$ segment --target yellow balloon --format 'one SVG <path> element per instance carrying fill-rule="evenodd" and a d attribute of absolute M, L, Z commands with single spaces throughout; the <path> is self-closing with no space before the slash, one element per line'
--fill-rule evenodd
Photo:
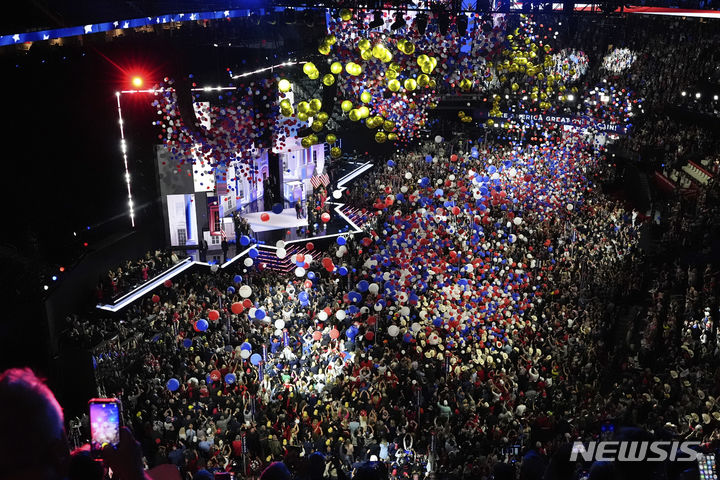
<path fill-rule="evenodd" d="M 330 153 L 333 159 L 334 158 L 339 158 L 342 154 L 342 152 L 340 148 L 338 147 L 333 147 L 330 149 Z"/>
<path fill-rule="evenodd" d="M 326 135 L 326 142 L 331 144 L 336 142 L 337 140 L 336 134 L 330 133 Z"/>
<path fill-rule="evenodd" d="M 336 61 L 331 64 L 330 69 L 331 72 L 336 75 L 341 73 L 343 68 L 341 63 Z"/>
<path fill-rule="evenodd" d="M 320 99 L 312 99 L 309 103 L 310 109 L 315 112 L 319 112 L 320 111 L 322 107 L 322 103 Z"/>
<path fill-rule="evenodd" d="M 361 118 L 366 118 L 368 117 L 370 112 L 368 107 L 364 106 L 361 106 L 358 110 L 360 114 Z"/>
<path fill-rule="evenodd" d="M 334 84 L 335 82 L 335 77 L 331 74 L 326 74 L 325 76 L 324 74 L 322 81 L 325 86 L 330 86 Z"/>
<path fill-rule="evenodd" d="M 519 85 L 517 83 L 513 83 L 511 86 L 512 91 L 514 92 L 518 90 L 519 89 Z"/>
<path fill-rule="evenodd" d="M 319 139 L 317 135 L 313 133 L 314 134 L 309 135 L 310 141 L 311 139 L 312 144 L 316 144 L 319 143 Z"/>
<path fill-rule="evenodd" d="M 403 46 L 403 49 L 404 53 L 408 55 L 412 55 L 415 51 L 415 46 L 412 42 L 408 41 L 406 41 Z"/>
<path fill-rule="evenodd" d="M 324 128 L 324 124 L 323 123 L 319 121 L 315 121 L 311 126 L 311 128 L 314 132 L 318 132 L 322 130 Z"/>
<path fill-rule="evenodd" d="M 375 134 L 375 141 L 378 143 L 385 143 L 386 139 L 387 141 L 387 136 L 384 132 L 380 131 Z"/>
<path fill-rule="evenodd" d="M 375 119 L 372 117 L 366 120 L 365 124 L 368 129 L 372 129 L 377 128 L 378 124 L 377 126 Z"/>
<path fill-rule="evenodd" d="M 280 107 L 284 109 L 288 109 L 292 108 L 292 105 L 289 99 L 284 99 L 280 101 Z"/>
<path fill-rule="evenodd" d="M 385 72 L 386 79 L 387 78 L 391 80 L 397 78 L 398 74 L 396 71 L 389 69 Z"/>
<path fill-rule="evenodd" d="M 362 72 L 362 67 L 358 64 L 353 64 L 353 67 L 351 72 L 350 73 L 351 75 L 356 76 L 360 75 Z"/>
<path fill-rule="evenodd" d="M 388 132 L 390 132 L 395 129 L 395 124 L 394 122 L 389 120 L 385 120 L 383 123 L 383 129 Z"/>
<path fill-rule="evenodd" d="M 405 89 L 411 91 L 415 90 L 417 83 L 415 79 L 409 78 L 404 81 L 403 85 Z"/>
<path fill-rule="evenodd" d="M 308 76 L 311 80 L 315 80 L 319 78 L 319 71 L 315 70 L 316 71 L 311 72 Z"/>
<path fill-rule="evenodd" d="M 365 50 L 361 51 L 361 58 L 364 60 L 370 60 L 372 57 L 372 51 L 370 50 Z"/>
<path fill-rule="evenodd" d="M 335 36 L 333 35 L 329 35 L 324 38 L 323 42 L 331 46 L 335 44 L 337 40 Z"/>
<path fill-rule="evenodd" d="M 429 83 L 430 79 L 428 75 L 426 74 L 422 74 L 418 76 L 417 82 L 418 86 L 423 87 L 427 86 Z"/>
<path fill-rule="evenodd" d="M 303 121 L 303 122 L 307 121 L 309 117 L 308 117 L 307 113 L 302 112 L 298 112 L 297 115 L 298 120 Z"/>
<path fill-rule="evenodd" d="M 388 83 L 388 87 L 391 91 L 396 92 L 400 90 L 401 86 L 400 81 L 396 79 L 391 79 Z"/>
<path fill-rule="evenodd" d="M 394 62 L 389 65 L 389 69 L 395 71 L 395 72 L 399 72 L 402 71 L 402 66 Z"/>
<path fill-rule="evenodd" d="M 421 71 L 425 74 L 429 74 L 431 73 L 433 68 L 432 67 L 431 65 L 426 63 L 421 66 Z"/>
<path fill-rule="evenodd" d="M 340 10 L 340 18 L 344 21 L 348 21 L 352 18 L 352 14 L 350 10 L 345 8 Z"/>
<path fill-rule="evenodd" d="M 385 53 L 383 57 L 381 57 L 381 61 L 384 63 L 389 63 L 392 61 L 393 57 L 392 53 L 388 50 L 385 50 Z"/>
<path fill-rule="evenodd" d="M 391 141 L 397 141 L 398 139 L 398 135 L 395 133 L 390 133 L 387 135 L 387 139 Z"/>
<path fill-rule="evenodd" d="M 278 87 L 280 91 L 284 93 L 289 91 L 290 90 L 292 86 L 290 82 L 289 81 L 285 79 L 281 79 L 278 83 Z"/>
<path fill-rule="evenodd" d="M 326 44 L 321 44 L 318 48 L 318 52 L 324 55 L 328 55 L 330 52 L 330 46 Z"/>
<path fill-rule="evenodd" d="M 328 121 L 329 117 L 329 115 L 325 112 L 319 112 L 316 116 L 317 120 L 323 123 L 325 123 Z"/>
<path fill-rule="evenodd" d="M 371 45 L 370 41 L 367 39 L 363 38 L 358 41 L 358 47 L 361 51 L 370 49 Z"/>
<path fill-rule="evenodd" d="M 302 144 L 303 148 L 309 148 L 311 145 L 312 147 L 312 142 L 310 138 L 308 137 L 304 137 L 301 141 L 301 146 Z"/>
<path fill-rule="evenodd" d="M 381 44 L 377 44 L 373 47 L 372 52 L 372 56 L 378 59 L 379 59 L 383 57 L 385 53 L 385 47 Z"/>
<path fill-rule="evenodd" d="M 435 79 L 430 79 L 429 83 L 429 87 L 431 88 L 435 88 L 436 87 L 436 83 Z"/>
<path fill-rule="evenodd" d="M 317 70 L 316 66 L 312 62 L 308 62 L 303 65 L 303 72 L 307 75 L 309 76 L 311 72 Z"/>
<path fill-rule="evenodd" d="M 294 112 L 292 108 L 281 108 L 281 112 L 283 116 L 289 117 L 292 116 Z"/>
<path fill-rule="evenodd" d="M 310 106 L 309 103 L 305 101 L 301 101 L 297 106 L 299 112 L 307 114 L 310 110 Z"/>
<path fill-rule="evenodd" d="M 354 109 L 349 112 L 349 118 L 353 121 L 359 121 L 361 117 L 358 109 Z"/>
<path fill-rule="evenodd" d="M 353 106 L 351 101 L 347 100 L 343 100 L 345 101 L 341 102 L 341 107 L 342 111 L 346 113 L 350 111 L 350 109 L 351 111 Z"/>
<path fill-rule="evenodd" d="M 426 54 L 422 54 L 418 56 L 417 60 L 417 64 L 422 67 L 423 65 L 428 64 L 430 60 L 428 56 Z"/>
<path fill-rule="evenodd" d="M 364 91 L 361 93 L 360 100 L 364 103 L 368 103 L 370 102 L 372 98 L 372 94 L 368 91 Z"/>

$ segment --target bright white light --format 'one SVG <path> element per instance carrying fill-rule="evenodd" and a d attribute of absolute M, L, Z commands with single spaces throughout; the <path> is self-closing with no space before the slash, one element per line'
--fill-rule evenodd
<path fill-rule="evenodd" d="M 574 95 L 570 94 L 567 96 L 567 100 L 570 101 L 574 101 L 575 98 Z"/>
<path fill-rule="evenodd" d="M 718 99 L 718 95 L 714 95 L 713 99 L 717 101 Z"/>
<path fill-rule="evenodd" d="M 697 99 L 701 98 L 701 93 L 699 92 L 695 94 L 695 98 Z"/>
<path fill-rule="evenodd" d="M 49 288 L 48 285 L 44 285 L 44 287 L 43 287 L 46 292 Z"/>
<path fill-rule="evenodd" d="M 601 95 L 600 98 L 601 101 L 605 103 L 609 102 L 610 98 L 608 95 Z"/>
<path fill-rule="evenodd" d="M 687 94 L 685 91 L 682 91 L 681 94 L 684 98 Z"/>
<path fill-rule="evenodd" d="M 131 188 L 130 178 L 127 155 L 127 149 L 125 140 L 121 107 L 119 91 L 116 95 L 120 130 L 121 136 L 121 147 L 125 170 L 125 177 L 129 202 L 129 214 L 131 221 L 131 226 L 135 227 L 133 206 Z"/>

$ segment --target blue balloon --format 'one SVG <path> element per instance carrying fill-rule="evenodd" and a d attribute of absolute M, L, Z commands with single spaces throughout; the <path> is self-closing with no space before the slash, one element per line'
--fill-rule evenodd
<path fill-rule="evenodd" d="M 254 259 L 258 257 L 259 253 L 259 251 L 255 248 L 251 248 L 248 253 L 249 257 Z"/>
<path fill-rule="evenodd" d="M 303 291 L 298 295 L 299 300 L 304 302 L 307 301 L 308 301 L 308 296 L 307 292 Z"/>
<path fill-rule="evenodd" d="M 311 280 L 314 280 L 316 276 L 314 272 L 311 271 L 307 273 L 307 277 Z"/>
<path fill-rule="evenodd" d="M 234 294 L 236 290 L 235 289 L 233 286 L 229 286 L 227 289 L 228 293 L 233 294 Z"/>
<path fill-rule="evenodd" d="M 387 164 L 389 168 L 390 167 L 394 167 L 395 166 L 395 162 L 392 160 L 388 160 Z"/>
<path fill-rule="evenodd" d="M 361 292 L 365 292 L 367 291 L 369 287 L 369 283 L 365 280 L 361 280 L 357 285 L 359 291 L 360 290 Z"/>
<path fill-rule="evenodd" d="M 233 279 L 234 284 L 235 283 L 239 283 L 242 282 L 242 276 L 238 275 L 235 275 Z"/>
<path fill-rule="evenodd" d="M 233 373 L 229 373 L 225 375 L 224 380 L 225 378 L 225 383 L 230 384 L 231 384 L 235 383 L 236 379 L 236 375 Z"/>
<path fill-rule="evenodd" d="M 444 193 L 442 189 L 439 188 L 435 190 L 435 195 L 439 197 L 442 196 L 443 196 Z"/>
<path fill-rule="evenodd" d="M 262 361 L 262 357 L 260 354 L 256 353 L 251 355 L 250 360 L 251 364 L 257 366 Z"/>
<path fill-rule="evenodd" d="M 197 330 L 202 332 L 206 331 L 209 325 L 206 319 L 200 319 L 196 322 L 196 326 Z"/>
<path fill-rule="evenodd" d="M 283 211 L 283 205 L 279 203 L 275 203 L 272 207 L 272 212 L 275 214 L 281 214 Z"/>
<path fill-rule="evenodd" d="M 338 236 L 336 241 L 338 245 L 342 245 L 341 246 L 346 244 L 346 239 L 344 237 L 340 236 Z"/>
<path fill-rule="evenodd" d="M 245 342 L 241 344 L 241 350 L 252 350 L 252 346 L 249 342 Z"/>
<path fill-rule="evenodd" d="M 242 246 L 246 246 L 250 244 L 250 239 L 248 236 L 244 235 L 242 235 L 240 239 L 240 243 Z"/>
<path fill-rule="evenodd" d="M 265 311 L 261 309 L 257 309 L 255 313 L 255 318 L 259 320 L 261 320 L 265 318 L 266 317 L 266 313 Z"/>
<path fill-rule="evenodd" d="M 169 379 L 166 385 L 169 391 L 173 392 L 177 390 L 180 386 L 180 382 L 176 379 L 174 378 L 170 378 L 172 379 Z"/>
<path fill-rule="evenodd" d="M 191 347 L 193 342 L 192 339 L 187 338 L 185 339 L 184 339 L 182 343 L 185 348 L 187 348 Z"/>
<path fill-rule="evenodd" d="M 343 266 L 338 268 L 338 273 L 342 276 L 343 276 L 347 275 L 348 271 L 346 267 Z"/>

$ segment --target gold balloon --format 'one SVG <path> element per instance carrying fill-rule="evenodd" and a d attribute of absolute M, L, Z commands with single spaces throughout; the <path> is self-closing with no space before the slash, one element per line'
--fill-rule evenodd
<path fill-rule="evenodd" d="M 331 46 L 335 44 L 337 40 L 335 36 L 333 35 L 328 35 L 323 39 L 323 43 L 324 43 Z"/>
<path fill-rule="evenodd" d="M 328 55 L 330 52 L 330 46 L 326 44 L 321 44 L 318 48 L 318 52 L 324 55 Z"/>
<path fill-rule="evenodd" d="M 330 86 L 334 84 L 335 82 L 335 77 L 331 74 L 326 74 L 325 76 L 324 74 L 322 81 L 325 86 Z"/>
<path fill-rule="evenodd" d="M 339 158 L 342 154 L 342 152 L 340 148 L 338 147 L 332 147 L 330 150 L 331 157 L 334 158 Z"/>
<path fill-rule="evenodd" d="M 312 146 L 312 142 L 310 138 L 309 137 L 305 137 L 301 139 L 301 144 L 304 148 L 308 148 Z"/>
<path fill-rule="evenodd" d="M 308 117 L 307 113 L 302 112 L 298 112 L 297 115 L 298 120 L 303 121 L 303 122 L 307 121 L 309 117 Z"/>
<path fill-rule="evenodd" d="M 366 120 L 365 125 L 368 129 L 372 129 L 377 128 L 378 125 L 376 123 L 374 118 L 372 117 L 371 117 Z"/>
<path fill-rule="evenodd" d="M 336 61 L 332 63 L 330 67 L 330 71 L 334 74 L 339 74 L 342 72 L 343 68 L 341 63 Z"/>
<path fill-rule="evenodd" d="M 312 144 L 316 144 L 319 143 L 319 139 L 317 135 L 313 133 L 314 134 L 309 135 L 310 141 L 311 139 Z"/>
<path fill-rule="evenodd" d="M 519 89 L 519 85 L 517 83 L 513 83 L 511 86 L 512 91 L 514 92 L 518 90 Z"/>
<path fill-rule="evenodd" d="M 278 83 L 278 87 L 280 91 L 284 93 L 289 91 L 290 90 L 292 86 L 290 82 L 289 81 L 285 79 L 281 79 Z"/>
<path fill-rule="evenodd" d="M 385 143 L 386 139 L 387 141 L 387 136 L 384 132 L 380 131 L 375 134 L 375 141 L 378 143 Z"/>
<path fill-rule="evenodd" d="M 398 72 L 402 71 L 402 66 L 394 62 L 390 64 L 388 68 L 393 71 Z"/>
<path fill-rule="evenodd" d="M 493 119 L 488 119 L 486 123 L 488 127 L 489 125 L 491 128 L 494 124 L 495 123 Z"/>
<path fill-rule="evenodd" d="M 422 67 L 423 65 L 428 64 L 429 64 L 430 60 L 430 59 L 426 54 L 422 54 L 418 56 L 417 60 L 417 64 Z"/>
<path fill-rule="evenodd" d="M 336 134 L 330 133 L 326 135 L 326 142 L 331 144 L 336 142 L 337 140 Z"/>
<path fill-rule="evenodd" d="M 309 103 L 310 109 L 315 112 L 319 112 L 320 111 L 322 107 L 322 103 L 320 99 L 312 99 Z"/>
<path fill-rule="evenodd" d="M 294 112 L 292 108 L 281 108 L 281 112 L 283 116 L 289 117 L 293 115 Z"/>
<path fill-rule="evenodd" d="M 436 86 L 436 80 L 431 78 L 429 82 L 429 87 L 431 88 L 435 88 Z"/>
<path fill-rule="evenodd" d="M 461 89 L 464 90 L 470 90 L 472 87 L 473 83 L 470 79 L 466 78 L 464 78 L 459 84 Z"/>
<path fill-rule="evenodd" d="M 368 107 L 364 106 L 361 106 L 358 110 L 361 117 L 362 118 L 366 118 L 368 117 L 370 112 Z"/>
<path fill-rule="evenodd" d="M 369 103 L 370 102 L 372 98 L 372 94 L 368 91 L 363 91 L 360 96 L 360 98 L 361 102 L 365 103 Z"/>
<path fill-rule="evenodd" d="M 358 64 L 353 64 L 353 67 L 351 72 L 350 73 L 351 75 L 356 76 L 360 75 L 362 72 L 362 67 Z"/>
<path fill-rule="evenodd" d="M 385 50 L 385 53 L 383 57 L 381 57 L 381 61 L 384 63 L 389 63 L 392 61 L 393 57 L 392 53 L 388 50 Z"/>
<path fill-rule="evenodd" d="M 428 75 L 426 74 L 422 74 L 418 76 L 417 81 L 418 86 L 423 87 L 427 86 L 429 83 L 430 79 Z"/>
<path fill-rule="evenodd" d="M 386 79 L 387 78 L 391 80 L 397 78 L 398 74 L 396 71 L 389 69 L 385 72 Z"/>
<path fill-rule="evenodd" d="M 432 71 L 432 66 L 429 64 L 425 64 L 421 66 L 421 71 L 425 74 L 430 74 Z"/>
<path fill-rule="evenodd" d="M 324 128 L 324 124 L 322 122 L 318 121 L 314 121 L 312 125 L 311 124 L 311 129 L 315 132 L 319 132 Z"/>
<path fill-rule="evenodd" d="M 385 120 L 383 123 L 383 129 L 388 132 L 390 132 L 394 130 L 395 126 L 395 122 L 389 120 Z"/>
<path fill-rule="evenodd" d="M 342 111 L 346 113 L 350 111 L 351 111 L 353 106 L 351 101 L 347 100 L 343 100 L 345 101 L 341 102 L 341 107 Z"/>
<path fill-rule="evenodd" d="M 310 106 L 309 103 L 305 101 L 301 101 L 297 106 L 299 112 L 307 114 L 310 110 Z"/>
<path fill-rule="evenodd" d="M 328 121 L 329 117 L 329 115 L 325 112 L 319 112 L 316 116 L 317 120 L 323 123 L 325 123 Z"/>
<path fill-rule="evenodd" d="M 388 83 L 388 87 L 391 91 L 396 92 L 400 90 L 401 86 L 400 81 L 396 79 L 391 79 Z"/>
<path fill-rule="evenodd" d="M 292 108 L 292 104 L 289 99 L 284 99 L 280 101 L 280 107 L 284 109 L 290 109 Z"/>
<path fill-rule="evenodd" d="M 381 44 L 377 44 L 373 47 L 372 52 L 372 56 L 378 59 L 379 59 L 383 57 L 385 53 L 385 47 Z"/>
<path fill-rule="evenodd" d="M 383 125 L 383 121 L 384 121 L 383 117 L 379 115 L 375 115 L 373 118 L 374 123 L 379 127 Z"/>
<path fill-rule="evenodd" d="M 458 117 L 461 118 L 465 117 L 466 115 L 464 111 L 459 111 L 458 113 Z"/>
<path fill-rule="evenodd" d="M 361 51 L 361 58 L 366 61 L 371 59 L 372 57 L 372 51 L 370 50 L 365 50 Z"/>
<path fill-rule="evenodd" d="M 316 71 L 311 72 L 308 76 L 311 80 L 315 80 L 319 78 L 319 71 L 315 70 Z"/>
<path fill-rule="evenodd" d="M 403 85 L 406 90 L 413 91 L 417 87 L 417 83 L 415 79 L 409 78 L 404 81 Z"/>
<path fill-rule="evenodd" d="M 402 52 L 403 51 L 405 52 L 404 53 L 408 55 L 412 55 L 415 51 L 415 46 L 412 42 L 408 41 L 406 41 L 403 46 Z"/>
<path fill-rule="evenodd" d="M 358 109 L 352 109 L 349 113 L 349 118 L 353 121 L 359 121 L 361 117 Z"/>
<path fill-rule="evenodd" d="M 345 8 L 344 8 L 339 11 L 340 18 L 344 21 L 348 21 L 352 18 L 352 14 L 350 10 Z"/>
<path fill-rule="evenodd" d="M 307 75 L 309 76 L 311 72 L 316 71 L 317 69 L 313 62 L 308 62 L 303 65 L 303 72 Z"/>
<path fill-rule="evenodd" d="M 387 135 L 387 139 L 391 141 L 397 141 L 398 139 L 398 135 L 395 133 L 390 133 Z"/>
<path fill-rule="evenodd" d="M 367 39 L 363 38 L 358 41 L 358 48 L 362 51 L 370 49 L 371 45 L 370 41 Z"/>

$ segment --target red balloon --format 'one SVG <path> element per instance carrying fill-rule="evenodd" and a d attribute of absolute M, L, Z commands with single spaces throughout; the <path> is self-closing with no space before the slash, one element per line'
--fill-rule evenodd
<path fill-rule="evenodd" d="M 304 283 L 305 288 L 309 289 L 312 288 L 313 284 L 311 280 L 306 280 Z"/>
<path fill-rule="evenodd" d="M 305 256 L 302 254 L 297 254 L 296 257 L 296 262 L 304 263 L 305 261 Z"/>
<path fill-rule="evenodd" d="M 172 286 L 172 281 L 168 279 L 164 282 L 164 286 L 169 288 L 170 287 Z"/>
<path fill-rule="evenodd" d="M 220 313 L 216 310 L 211 310 L 208 312 L 208 316 L 209 320 L 213 321 L 217 321 L 220 317 Z"/>
<path fill-rule="evenodd" d="M 246 308 L 252 308 L 253 304 L 251 300 L 249 299 L 245 299 L 244 301 L 243 299 L 242 305 Z"/>
<path fill-rule="evenodd" d="M 239 314 L 243 312 L 244 311 L 244 307 L 242 303 L 238 302 L 236 302 L 231 305 L 231 311 L 235 314 Z"/>
<path fill-rule="evenodd" d="M 369 331 L 365 333 L 365 337 L 368 341 L 372 341 L 374 338 L 374 333 L 375 332 Z"/>
<path fill-rule="evenodd" d="M 159 303 L 160 301 L 160 297 L 156 294 L 152 296 L 152 301 L 155 303 Z"/>
<path fill-rule="evenodd" d="M 454 162 L 457 161 L 458 157 L 456 154 L 452 154 L 450 158 L 450 160 Z"/>
<path fill-rule="evenodd" d="M 312 336 L 313 340 L 318 341 L 320 341 L 322 338 L 322 333 L 319 331 L 315 331 Z"/>
<path fill-rule="evenodd" d="M 265 213 L 262 213 L 260 217 L 263 222 L 265 222 L 269 221 L 270 217 L 268 213 L 264 212 Z"/>
<path fill-rule="evenodd" d="M 210 377 L 213 382 L 219 381 L 222 377 L 222 375 L 220 371 L 218 370 L 214 370 L 210 372 Z"/>
<path fill-rule="evenodd" d="M 460 208 L 456 206 L 455 205 L 452 209 L 452 213 L 455 215 L 458 215 L 460 212 Z"/>
<path fill-rule="evenodd" d="M 306 249 L 310 251 L 312 251 L 314 248 L 314 244 L 312 242 L 308 242 L 306 245 Z"/>
<path fill-rule="evenodd" d="M 321 217 L 322 222 L 326 223 L 330 221 L 330 214 L 326 212 L 322 214 Z"/>
<path fill-rule="evenodd" d="M 330 336 L 332 339 L 336 339 L 339 337 L 340 333 L 336 328 L 333 328 L 330 332 Z"/>

